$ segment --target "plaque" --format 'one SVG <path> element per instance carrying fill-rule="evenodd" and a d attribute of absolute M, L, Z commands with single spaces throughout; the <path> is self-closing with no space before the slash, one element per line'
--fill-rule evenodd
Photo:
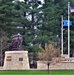
<path fill-rule="evenodd" d="M 19 58 L 19 61 L 23 61 L 23 58 Z"/>
<path fill-rule="evenodd" d="M 6 59 L 6 61 L 11 61 L 11 59 Z"/>
<path fill-rule="evenodd" d="M 11 56 L 7 56 L 7 58 L 11 58 Z"/>

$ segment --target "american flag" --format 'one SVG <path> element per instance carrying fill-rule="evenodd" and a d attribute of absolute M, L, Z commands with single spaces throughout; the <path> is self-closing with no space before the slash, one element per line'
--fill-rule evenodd
<path fill-rule="evenodd" d="M 70 12 L 74 12 L 74 7 L 70 7 Z"/>

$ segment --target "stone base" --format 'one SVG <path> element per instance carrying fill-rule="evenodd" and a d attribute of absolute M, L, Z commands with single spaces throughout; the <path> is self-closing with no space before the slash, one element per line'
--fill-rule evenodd
<path fill-rule="evenodd" d="M 5 54 L 4 64 L 3 69 L 6 70 L 19 70 L 30 69 L 29 65 L 28 52 L 29 51 L 6 51 Z"/>
<path fill-rule="evenodd" d="M 68 55 L 69 54 L 64 54 L 62 55 L 61 56 L 61 57 L 68 58 L 69 58 Z"/>
<path fill-rule="evenodd" d="M 67 59 L 63 59 L 62 61 L 54 63 L 51 63 L 49 67 L 50 70 L 64 70 L 62 69 L 67 70 L 74 70 L 74 58 L 65 58 Z M 48 69 L 48 68 L 47 64 L 42 61 L 37 61 L 37 69 Z"/>

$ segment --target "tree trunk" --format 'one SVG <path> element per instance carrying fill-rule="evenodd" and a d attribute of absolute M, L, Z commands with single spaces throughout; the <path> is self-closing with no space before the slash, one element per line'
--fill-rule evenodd
<path fill-rule="evenodd" d="M 48 65 L 48 75 L 49 75 L 49 67 L 50 63 L 46 64 Z"/>

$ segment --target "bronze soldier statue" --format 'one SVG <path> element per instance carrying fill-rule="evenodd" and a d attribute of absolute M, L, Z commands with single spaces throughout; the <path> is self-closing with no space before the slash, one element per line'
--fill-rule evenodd
<path fill-rule="evenodd" d="M 12 50 L 18 50 L 16 51 L 21 50 L 22 50 L 22 44 L 23 38 L 22 40 L 22 35 L 18 33 L 18 34 L 13 36 L 12 39 Z"/>

